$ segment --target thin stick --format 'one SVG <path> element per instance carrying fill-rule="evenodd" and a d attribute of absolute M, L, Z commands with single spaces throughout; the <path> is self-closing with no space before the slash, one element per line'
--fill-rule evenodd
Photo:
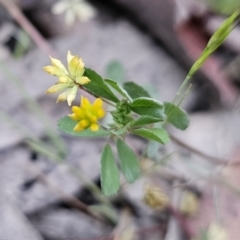
<path fill-rule="evenodd" d="M 6 8 L 9 13 L 18 24 L 28 33 L 36 44 L 45 54 L 50 55 L 56 55 L 55 51 L 52 48 L 31 23 L 24 15 L 14 2 L 11 0 L 0 0 L 0 3 Z"/>
<path fill-rule="evenodd" d="M 50 188 L 53 191 L 58 194 L 61 198 L 61 199 L 67 203 L 83 212 L 101 222 L 102 222 L 106 223 L 107 221 L 100 215 L 92 210 L 85 204 L 75 197 L 67 193 L 60 188 L 56 183 L 51 180 L 36 167 L 35 166 L 35 165 L 30 162 L 28 162 L 29 169 L 37 175 L 37 178 Z"/>
<path fill-rule="evenodd" d="M 181 140 L 170 134 L 169 135 L 170 137 L 172 141 L 173 141 L 179 145 L 198 155 L 206 159 L 211 161 L 212 163 L 216 164 L 225 165 L 227 164 L 227 160 L 215 157 L 207 154 L 181 141 Z M 236 164 L 232 164 L 234 165 L 238 165 L 240 163 L 234 163 Z"/>

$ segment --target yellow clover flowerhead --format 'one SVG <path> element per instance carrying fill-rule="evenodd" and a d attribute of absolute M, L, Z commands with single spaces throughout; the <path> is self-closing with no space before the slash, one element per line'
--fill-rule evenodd
<path fill-rule="evenodd" d="M 84 76 L 83 77 L 84 71 L 84 63 L 82 59 L 77 56 L 73 56 L 70 51 L 68 51 L 67 58 L 68 65 L 68 69 L 65 68 L 65 67 L 60 60 L 50 57 L 52 66 L 45 66 L 43 69 L 48 73 L 59 78 L 58 82 L 47 90 L 46 93 L 50 94 L 55 93 L 62 91 L 63 91 L 59 96 L 56 102 L 68 100 L 67 101 L 69 106 L 71 106 L 72 102 L 76 97 L 77 91 L 79 87 L 79 85 L 83 85 L 89 83 L 90 79 Z"/>
<path fill-rule="evenodd" d="M 144 201 L 150 208 L 155 209 L 162 209 L 168 206 L 169 202 L 169 198 L 168 197 L 160 188 L 156 186 L 146 185 L 145 188 Z"/>
<path fill-rule="evenodd" d="M 105 110 L 101 107 L 103 107 L 103 103 L 102 99 L 98 98 L 95 100 L 93 104 L 90 103 L 88 99 L 82 96 L 81 99 L 81 103 L 80 107 L 76 106 L 72 106 L 72 114 L 69 114 L 69 117 L 78 122 L 74 128 L 73 130 L 76 131 L 81 131 L 85 129 L 90 128 L 91 131 L 98 131 L 99 127 L 98 120 L 104 117 L 105 113 Z"/>

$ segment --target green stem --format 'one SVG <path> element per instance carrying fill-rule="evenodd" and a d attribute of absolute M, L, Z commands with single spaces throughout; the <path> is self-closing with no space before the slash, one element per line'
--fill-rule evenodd
<path fill-rule="evenodd" d="M 172 103 L 174 104 L 176 101 L 180 96 L 182 92 L 182 91 L 186 85 L 191 79 L 191 75 L 190 77 L 189 73 L 179 88 L 176 94 Z"/>
<path fill-rule="evenodd" d="M 192 84 L 190 84 L 184 94 L 183 97 L 182 97 L 177 105 L 179 107 L 185 99 L 189 93 L 192 87 Z"/>

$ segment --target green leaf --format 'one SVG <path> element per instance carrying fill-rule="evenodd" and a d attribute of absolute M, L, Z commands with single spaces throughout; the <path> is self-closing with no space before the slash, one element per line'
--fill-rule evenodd
<path fill-rule="evenodd" d="M 126 180 L 130 183 L 132 183 L 139 177 L 140 173 L 140 169 L 139 162 L 137 158 L 137 157 L 133 151 L 122 139 L 118 139 L 116 143 L 118 155 L 119 156 L 120 164 L 123 174 Z"/>
<path fill-rule="evenodd" d="M 78 132 L 73 131 L 74 128 L 77 123 L 77 122 L 71 119 L 70 117 L 66 116 L 58 120 L 58 126 L 59 130 L 60 130 L 68 134 L 73 135 L 79 137 L 100 137 L 107 136 L 111 134 L 110 131 L 107 131 L 101 128 L 97 131 L 96 132 L 92 132 L 92 131 L 88 129 Z"/>
<path fill-rule="evenodd" d="M 150 98 L 146 98 L 142 97 L 142 98 L 135 99 L 129 106 L 132 111 L 139 114 L 140 115 L 147 115 L 155 118 L 159 118 L 160 120 L 164 120 L 165 116 L 164 111 L 164 107 L 162 103 L 156 100 Z"/>
<path fill-rule="evenodd" d="M 168 134 L 164 129 L 158 128 L 147 129 L 145 128 L 139 128 L 141 129 L 131 130 L 131 132 L 142 137 L 152 140 L 156 141 L 162 144 L 165 144 L 169 142 L 169 138 Z"/>
<path fill-rule="evenodd" d="M 150 116 L 141 115 L 143 116 L 140 116 L 137 120 L 133 121 L 130 125 L 132 127 L 137 127 L 145 125 L 154 123 L 162 121 L 163 120 L 159 118 L 155 118 Z"/>
<path fill-rule="evenodd" d="M 165 109 L 165 113 L 167 117 L 167 122 L 171 123 L 173 125 L 177 128 L 183 130 L 185 130 L 188 126 L 190 121 L 188 116 L 186 112 L 180 108 L 171 103 L 167 102 L 164 102 Z"/>
<path fill-rule="evenodd" d="M 99 75 L 94 71 L 88 68 L 85 68 L 84 76 L 88 77 L 91 81 L 87 84 L 83 85 L 83 88 L 87 90 L 95 96 L 97 97 L 101 97 L 112 101 L 117 103 L 119 100 L 113 93 L 108 86 L 104 81 L 100 75 Z"/>
<path fill-rule="evenodd" d="M 133 82 L 125 82 L 123 85 L 123 87 L 128 93 L 131 97 L 132 99 L 136 99 L 142 97 L 146 97 L 150 98 L 151 97 L 150 95 L 144 88 Z"/>
<path fill-rule="evenodd" d="M 131 98 L 125 90 L 126 89 L 124 89 L 116 82 L 110 79 L 105 79 L 105 81 L 107 84 L 113 88 L 124 97 L 130 100 L 132 100 Z"/>
<path fill-rule="evenodd" d="M 118 191 L 120 184 L 119 176 L 119 172 L 115 162 L 113 153 L 111 148 L 109 144 L 106 144 L 104 148 L 101 157 L 101 184 L 102 192 L 107 196 L 113 195 L 114 194 Z"/>
<path fill-rule="evenodd" d="M 179 96 L 182 91 L 184 88 L 189 82 L 194 73 L 200 68 L 211 54 L 219 47 L 220 47 L 227 37 L 232 31 L 239 21 L 240 11 L 239 7 L 231 16 L 227 18 L 215 32 L 210 39 L 207 45 L 199 57 L 192 66 L 187 75 L 185 79 L 177 92 L 176 96 Z"/>
<path fill-rule="evenodd" d="M 201 55 L 198 59 L 193 65 L 190 70 L 187 76 L 187 78 L 190 78 L 203 64 L 210 55 L 224 42 L 227 37 L 231 32 L 234 28 L 236 24 L 239 20 L 238 19 L 240 15 L 240 9 L 237 9 L 231 16 L 227 18 L 215 32 L 210 39 L 206 47 L 203 51 Z"/>
<path fill-rule="evenodd" d="M 106 72 L 106 78 L 112 79 L 119 83 L 122 83 L 124 79 L 124 69 L 122 64 L 118 61 L 112 61 L 107 65 Z"/>

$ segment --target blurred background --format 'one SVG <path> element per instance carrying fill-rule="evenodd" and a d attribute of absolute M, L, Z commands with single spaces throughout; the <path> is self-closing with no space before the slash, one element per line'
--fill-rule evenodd
<path fill-rule="evenodd" d="M 237 26 L 220 49 L 210 57 L 199 72 L 194 76 L 192 89 L 183 104 L 183 108 L 190 114 L 190 127 L 184 132 L 169 127 L 172 141 L 166 147 L 131 136 L 126 140 L 139 156 L 143 172 L 142 177 L 133 184 L 123 184 L 120 193 L 110 198 L 101 195 L 99 175 L 99 161 L 104 141 L 76 138 L 65 135 L 57 130 L 56 122 L 59 118 L 68 114 L 70 110 L 66 103 L 55 104 L 56 96 L 45 95 L 46 89 L 53 85 L 55 79 L 44 72 L 41 67 L 49 65 L 49 55 L 60 59 L 65 63 L 68 50 L 82 57 L 87 67 L 92 68 L 105 77 L 113 78 L 119 82 L 132 81 L 144 86 L 153 97 L 161 101 L 171 101 L 193 62 L 198 58 L 212 34 L 229 14 L 239 7 L 240 0 L 82 0 L 0 0 L 0 240 L 91 240 L 96 239 L 133 240 L 216 240 L 239 239 L 240 203 L 240 177 L 239 160 L 240 132 L 239 127 L 240 113 L 239 109 L 240 63 L 240 27 Z M 147 200 L 149 196 L 159 203 L 160 207 L 154 210 Z M 163 203 L 168 199 L 168 207 Z"/>

